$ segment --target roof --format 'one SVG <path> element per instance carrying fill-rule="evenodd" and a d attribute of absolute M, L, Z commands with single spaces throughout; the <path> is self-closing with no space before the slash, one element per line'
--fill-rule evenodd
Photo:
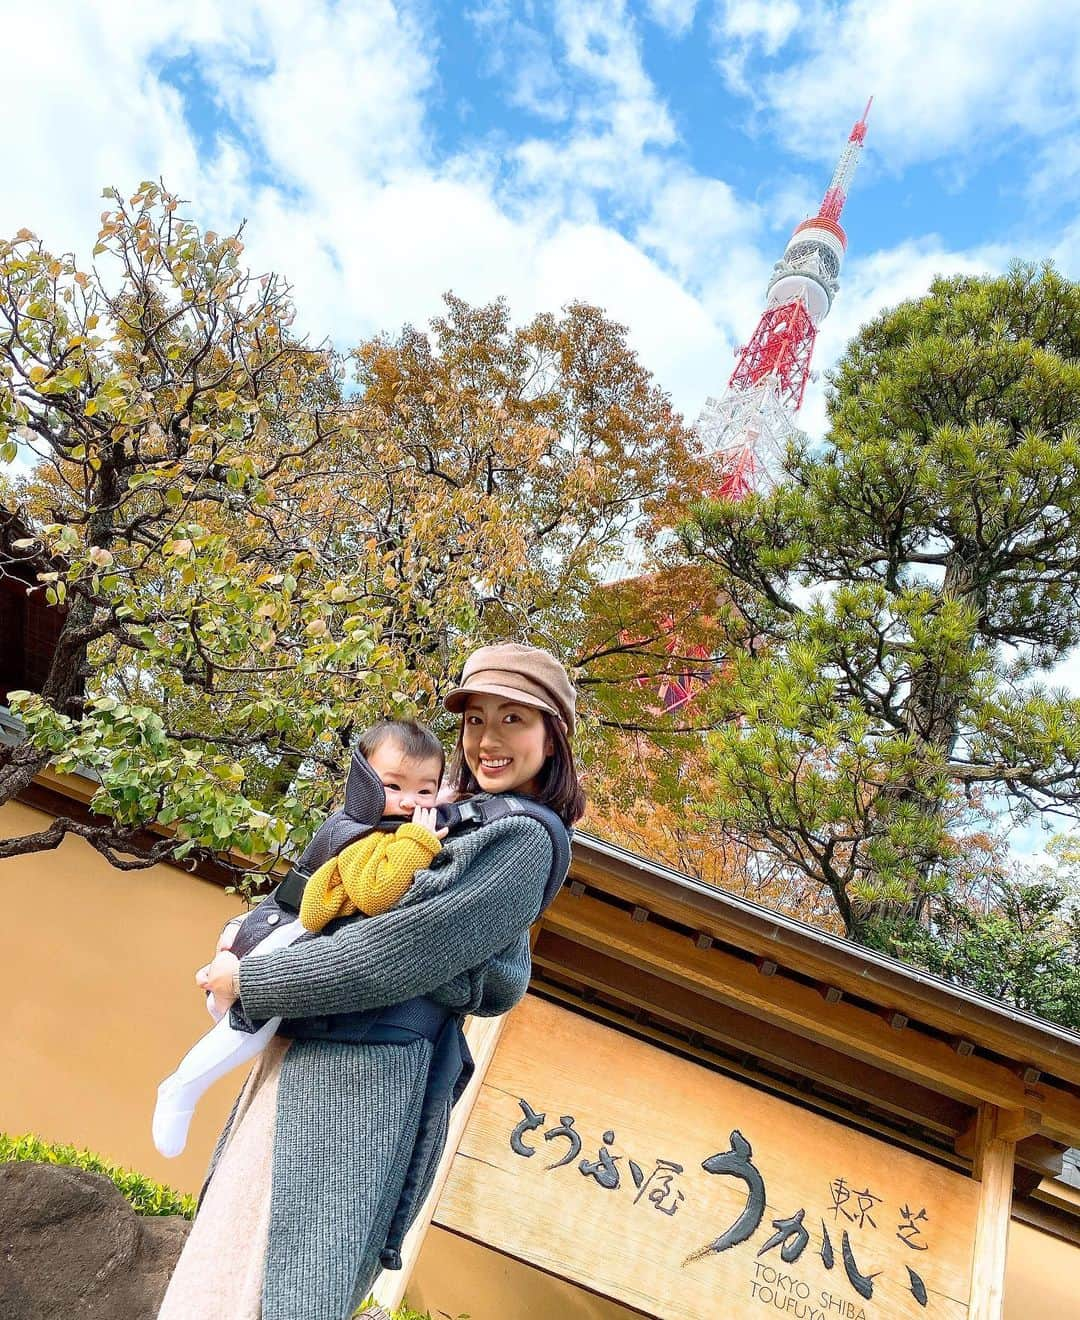
<path fill-rule="evenodd" d="M 1036 1053 L 1064 1070 L 1064 1075 L 1080 1084 L 1080 1034 L 1074 1031 L 829 932 L 706 883 L 590 834 L 579 832 L 575 836 L 575 855 L 581 864 L 609 869 L 632 879 L 659 895 L 673 899 L 706 920 L 721 925 L 729 938 L 741 935 L 746 947 L 759 953 L 767 947 L 782 965 L 819 974 L 829 968 L 844 987 L 886 1005 L 901 994 L 906 1002 L 923 1004 L 939 1020 L 943 1014 L 955 1019 L 954 1025 L 975 1034 L 980 1027 L 991 1029 L 999 1042 L 1008 1038 L 1021 1058 Z"/>

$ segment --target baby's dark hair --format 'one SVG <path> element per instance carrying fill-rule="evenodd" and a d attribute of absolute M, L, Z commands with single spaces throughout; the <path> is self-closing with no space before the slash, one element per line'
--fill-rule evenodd
<path fill-rule="evenodd" d="M 380 746 L 389 741 L 395 743 L 408 760 L 431 760 L 438 759 L 440 780 L 445 768 L 445 750 L 440 740 L 430 729 L 414 720 L 399 720 L 385 719 L 365 730 L 358 739 L 358 748 L 365 758 L 370 759 L 371 754 Z"/>

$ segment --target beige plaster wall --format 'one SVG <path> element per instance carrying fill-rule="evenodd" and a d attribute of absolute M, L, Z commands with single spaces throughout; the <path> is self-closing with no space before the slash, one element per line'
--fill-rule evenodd
<path fill-rule="evenodd" d="M 410 1303 L 435 1315 L 442 1311 L 453 1317 L 466 1313 L 474 1320 L 539 1320 L 557 1316 L 559 1320 L 621 1320 L 641 1313 L 581 1290 L 512 1259 L 440 1228 L 430 1229 L 407 1293 Z M 1010 1226 L 1004 1320 L 1080 1320 L 1080 1248 L 1014 1220 Z"/>
<path fill-rule="evenodd" d="M 195 1116 L 186 1151 L 173 1161 L 159 1156 L 151 1142 L 150 1123 L 156 1087 L 197 1037 L 212 1025 L 192 978 L 195 968 L 209 958 L 222 925 L 244 905 L 217 886 L 167 865 L 129 872 L 118 871 L 78 837 L 70 836 L 55 850 L 0 861 L 0 1023 L 4 1044 L 0 1084 L 0 1129 L 13 1134 L 32 1131 L 45 1138 L 83 1146 L 183 1191 L 198 1191 L 217 1135 L 243 1079 L 242 1070 L 218 1082 L 208 1093 Z M 0 838 L 45 829 L 53 817 L 14 802 L 0 808 Z"/>
<path fill-rule="evenodd" d="M 592 1294 L 534 1268 L 443 1229 L 432 1227 L 428 1232 L 406 1293 L 409 1304 L 436 1317 L 442 1312 L 454 1318 L 466 1313 L 473 1320 L 627 1320 L 643 1313 Z"/>
<path fill-rule="evenodd" d="M 1010 1225 L 1007 1259 L 1004 1320 L 1080 1320 L 1080 1247 L 1014 1220 Z"/>

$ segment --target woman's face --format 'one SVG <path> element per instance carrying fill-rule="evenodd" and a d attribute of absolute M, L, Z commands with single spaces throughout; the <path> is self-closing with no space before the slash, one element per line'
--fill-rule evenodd
<path fill-rule="evenodd" d="M 538 774 L 553 750 L 540 709 L 491 694 L 476 694 L 469 697 L 463 713 L 462 747 L 466 763 L 483 791 L 535 794 Z"/>

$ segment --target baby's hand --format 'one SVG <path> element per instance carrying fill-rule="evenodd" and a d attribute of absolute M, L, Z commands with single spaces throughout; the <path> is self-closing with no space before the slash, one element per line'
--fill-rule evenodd
<path fill-rule="evenodd" d="M 417 806 L 414 810 L 412 822 L 427 829 L 440 840 L 446 837 L 448 831 L 447 827 L 437 828 L 437 813 L 434 807 Z"/>

